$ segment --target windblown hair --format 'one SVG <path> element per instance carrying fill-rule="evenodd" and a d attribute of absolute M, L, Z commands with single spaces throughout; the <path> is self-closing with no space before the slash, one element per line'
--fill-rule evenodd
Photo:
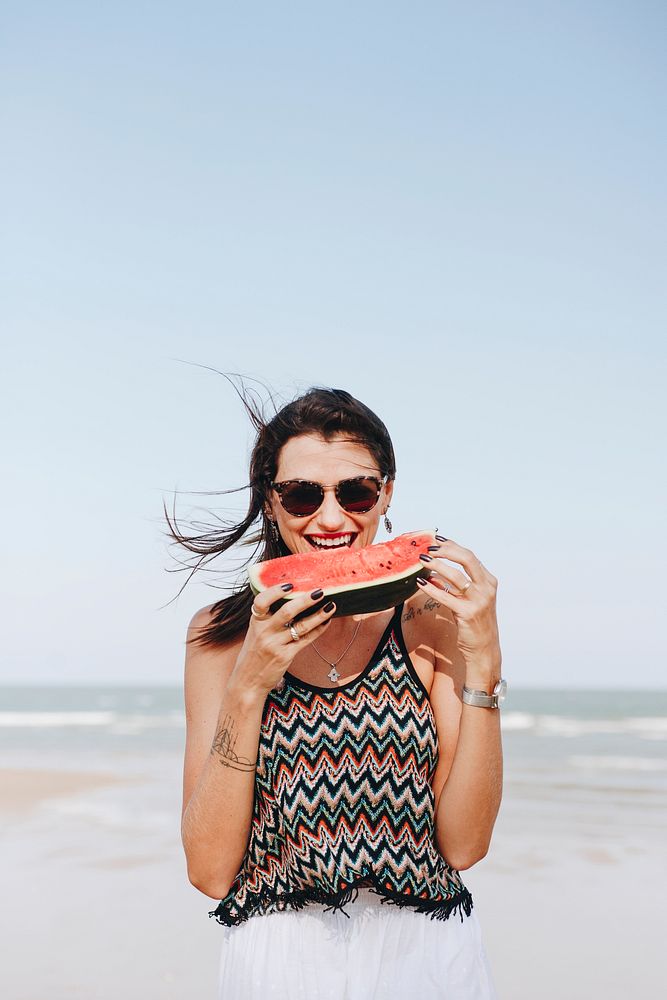
<path fill-rule="evenodd" d="M 275 479 L 281 449 L 291 437 L 307 434 L 316 434 L 327 440 L 343 434 L 348 440 L 366 446 L 383 475 L 393 480 L 396 472 L 393 446 L 386 426 L 370 409 L 345 390 L 315 387 L 278 410 L 267 421 L 261 404 L 242 384 L 240 389 L 232 382 L 257 435 L 251 454 L 248 489 L 250 493 L 247 515 L 238 523 L 212 528 L 201 534 L 187 535 L 178 528 L 175 514 L 170 518 L 165 505 L 164 510 L 169 536 L 195 556 L 181 562 L 181 568 L 191 570 L 185 585 L 195 572 L 238 543 L 251 544 L 254 548 L 245 565 L 254 560 L 263 561 L 290 554 L 281 537 L 274 539 L 266 512 L 271 484 Z M 213 605 L 211 621 L 197 636 L 189 640 L 205 646 L 220 646 L 244 631 L 248 625 L 253 595 L 248 583 Z"/>

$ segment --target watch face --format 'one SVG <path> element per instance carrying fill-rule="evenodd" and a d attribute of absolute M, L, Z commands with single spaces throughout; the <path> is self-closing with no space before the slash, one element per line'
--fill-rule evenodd
<path fill-rule="evenodd" d="M 502 679 L 496 684 L 494 690 L 494 694 L 497 698 L 498 705 L 501 705 L 504 701 L 506 697 L 507 691 L 507 684 L 506 680 Z"/>

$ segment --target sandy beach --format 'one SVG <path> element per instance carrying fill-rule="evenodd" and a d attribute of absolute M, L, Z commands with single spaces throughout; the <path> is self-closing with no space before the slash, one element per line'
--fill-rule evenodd
<path fill-rule="evenodd" d="M 123 822 L 109 823 L 116 809 L 119 817 L 131 790 L 140 794 L 150 789 L 151 776 L 13 768 L 0 771 L 0 810 L 2 821 L 3 886 L 5 899 L 0 925 L 4 948 L 4 996 L 11 1000 L 92 1000 L 214 997 L 217 977 L 218 937 L 207 914 L 210 901 L 188 883 L 179 838 L 179 775 L 174 773 L 173 830 L 164 837 L 158 826 L 137 822 L 134 834 Z"/>
<path fill-rule="evenodd" d="M 179 838 L 180 761 L 172 756 L 157 777 L 152 764 L 137 774 L 20 768 L 0 771 L 5 900 L 1 932 L 5 947 L 4 976 L 9 1000 L 157 1000 L 215 999 L 221 928 L 207 916 L 212 901 L 188 884 Z M 597 996 L 610 1000 L 659 996 L 662 979 L 660 953 L 666 914 L 662 890 L 667 876 L 661 813 L 653 826 L 635 827 L 630 817 L 613 823 L 603 808 L 584 824 L 572 825 L 565 814 L 555 823 L 548 809 L 516 797 L 509 786 L 490 856 L 464 875 L 475 900 L 501 1000 L 582 1000 Z M 138 805 L 154 792 L 157 781 L 166 799 L 159 823 L 150 822 Z"/>
<path fill-rule="evenodd" d="M 43 802 L 51 798 L 77 796 L 108 785 L 124 784 L 128 781 L 112 773 L 92 773 L 51 770 L 40 771 L 26 768 L 8 768 L 0 770 L 0 814 L 12 816 L 25 816 L 37 810 Z"/>
<path fill-rule="evenodd" d="M 217 1000 L 217 976 L 223 929 L 207 915 L 216 903 L 189 884 L 180 839 L 180 822 L 184 729 L 182 693 L 178 688 L 5 688 L 0 713 L 5 768 L 0 770 L 0 808 L 4 901 L 0 923 L 3 945 L 3 997 L 13 1000 Z M 462 875 L 472 894 L 501 1000 L 621 1000 L 659 997 L 663 993 L 662 938 L 667 919 L 663 888 L 667 882 L 667 693 L 514 691 L 511 709 L 503 712 L 506 791 L 489 856 Z"/>

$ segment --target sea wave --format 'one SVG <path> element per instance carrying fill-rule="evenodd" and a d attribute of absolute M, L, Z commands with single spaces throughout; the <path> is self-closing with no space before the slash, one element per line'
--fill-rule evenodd
<path fill-rule="evenodd" d="M 595 770 L 630 771 L 657 772 L 667 772 L 667 760 L 659 758 L 632 757 L 615 755 L 576 755 L 568 758 L 570 764 L 579 768 Z"/>
<path fill-rule="evenodd" d="M 104 727 L 113 732 L 122 733 L 142 731 L 146 729 L 184 727 L 183 712 L 174 712 L 158 715 L 152 715 L 135 713 L 127 714 L 109 711 L 0 711 L 0 728 L 59 728 L 82 727 Z"/>
<path fill-rule="evenodd" d="M 631 735 L 647 740 L 667 740 L 667 716 L 649 717 L 632 716 L 617 718 L 579 718 L 561 715 L 535 714 L 520 712 L 506 712 L 501 718 L 503 730 L 509 731 L 533 731 L 536 735 L 559 736 L 569 738 L 592 734 Z"/>
<path fill-rule="evenodd" d="M 98 709 L 94 710 L 26 710 L 0 711 L 0 729 L 89 729 L 96 728 L 117 736 L 138 734 L 153 730 L 182 730 L 186 726 L 183 710 L 152 713 Z M 589 735 L 623 735 L 649 741 L 667 741 L 667 716 L 630 716 L 615 718 L 579 718 L 574 716 L 516 711 L 505 711 L 501 716 L 502 728 L 507 733 L 522 732 L 539 737 L 558 737 L 568 739 Z"/>

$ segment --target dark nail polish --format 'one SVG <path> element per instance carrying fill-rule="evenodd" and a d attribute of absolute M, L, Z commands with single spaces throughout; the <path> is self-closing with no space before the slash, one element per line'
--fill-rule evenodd
<path fill-rule="evenodd" d="M 335 606 L 334 602 L 330 601 L 324 605 L 324 606 L 322 610 L 327 613 L 331 612 L 335 607 Z"/>
<path fill-rule="evenodd" d="M 291 583 L 288 583 L 281 585 L 281 589 L 286 592 L 287 592 L 293 589 L 293 584 Z"/>
<path fill-rule="evenodd" d="M 420 576 L 419 575 L 416 579 L 417 584 L 421 586 L 424 586 L 428 581 L 424 578 Z"/>
<path fill-rule="evenodd" d="M 437 541 L 444 542 L 448 541 L 449 540 L 445 537 L 438 534 L 436 534 L 435 537 Z"/>
<path fill-rule="evenodd" d="M 425 562 L 429 562 L 432 561 L 432 557 L 430 555 L 424 554 L 420 554 L 419 559 Z"/>
<path fill-rule="evenodd" d="M 316 589 L 310 595 L 312 600 L 319 600 L 323 595 L 323 590 L 321 589 Z"/>
<path fill-rule="evenodd" d="M 430 552 L 437 552 L 441 549 L 439 545 L 430 545 L 432 546 L 428 546 L 427 551 Z"/>

